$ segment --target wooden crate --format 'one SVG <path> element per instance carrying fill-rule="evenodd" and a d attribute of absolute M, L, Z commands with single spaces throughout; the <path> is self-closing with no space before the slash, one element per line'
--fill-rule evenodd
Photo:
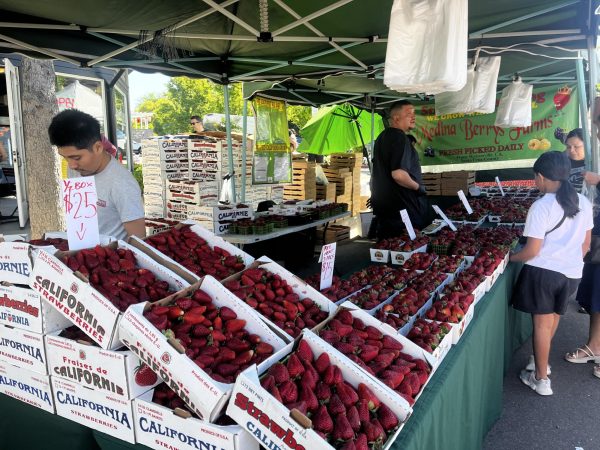
<path fill-rule="evenodd" d="M 361 168 L 362 164 L 362 153 L 357 153 L 353 154 L 334 154 L 330 156 L 330 166 L 337 168 Z"/>
<path fill-rule="evenodd" d="M 336 183 L 330 183 L 327 185 L 316 185 L 316 198 L 319 200 L 326 200 L 334 202 L 336 198 Z"/>
<path fill-rule="evenodd" d="M 335 242 L 339 242 L 350 238 L 350 227 L 341 225 L 331 224 L 326 229 L 325 233 L 323 233 L 324 229 L 323 227 L 317 228 L 317 244 L 327 244 Z"/>

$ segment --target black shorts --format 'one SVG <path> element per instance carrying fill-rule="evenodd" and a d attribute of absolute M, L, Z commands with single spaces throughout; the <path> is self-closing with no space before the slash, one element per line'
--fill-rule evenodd
<path fill-rule="evenodd" d="M 525 264 L 520 273 L 514 289 L 512 300 L 513 307 L 518 310 L 528 313 L 535 314 L 547 314 L 554 313 L 562 315 L 566 310 L 568 300 L 574 296 L 579 285 L 580 279 L 571 279 L 559 272 L 532 266 Z"/>

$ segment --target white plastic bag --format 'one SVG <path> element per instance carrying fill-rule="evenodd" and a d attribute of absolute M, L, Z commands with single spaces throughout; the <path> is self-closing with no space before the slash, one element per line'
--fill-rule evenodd
<path fill-rule="evenodd" d="M 516 80 L 504 89 L 497 109 L 495 125 L 503 128 L 520 127 L 526 127 L 531 125 L 531 119 L 532 115 L 531 106 L 531 99 L 533 87 L 532 85 L 522 83 L 520 80 Z"/>
<path fill-rule="evenodd" d="M 317 164 L 315 168 L 316 182 L 317 185 L 327 185 L 330 183 L 329 182 L 325 174 L 321 165 Z"/>
<path fill-rule="evenodd" d="M 468 0 L 394 0 L 390 18 L 384 77 L 384 85 L 401 92 L 434 94 L 449 91 L 458 91 L 465 85 L 467 77 L 468 11 Z"/>
<path fill-rule="evenodd" d="M 435 95 L 435 112 L 437 116 L 441 116 L 456 113 L 467 113 L 471 112 L 473 104 L 474 81 L 475 75 L 474 67 L 471 65 L 467 70 L 467 80 L 464 87 L 460 90 L 455 92 L 443 92 Z"/>
<path fill-rule="evenodd" d="M 230 204 L 231 203 L 235 203 L 235 200 L 233 196 L 233 184 L 232 177 L 228 177 L 224 179 L 221 187 L 221 191 L 219 199 L 220 203 Z"/>

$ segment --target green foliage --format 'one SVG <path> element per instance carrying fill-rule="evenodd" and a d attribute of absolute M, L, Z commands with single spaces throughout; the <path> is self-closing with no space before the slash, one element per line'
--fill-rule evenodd
<path fill-rule="evenodd" d="M 307 106 L 287 106 L 287 115 L 288 121 L 292 123 L 301 129 L 312 116 L 311 107 Z"/>
<path fill-rule="evenodd" d="M 143 179 L 142 172 L 142 165 L 140 164 L 134 164 L 134 166 L 133 175 L 136 180 L 138 183 L 142 192 L 144 191 Z"/>
<path fill-rule="evenodd" d="M 143 112 L 153 112 L 153 127 L 155 132 L 160 135 L 164 134 L 185 133 L 192 132 L 189 123 L 190 116 L 195 115 L 203 116 L 210 113 L 225 113 L 224 102 L 223 86 L 204 79 L 193 79 L 185 77 L 178 77 L 170 79 L 166 92 L 161 98 L 151 94 L 143 98 L 136 111 Z M 241 84 L 237 83 L 229 86 L 230 108 L 230 114 L 241 114 L 243 101 L 242 96 Z"/>

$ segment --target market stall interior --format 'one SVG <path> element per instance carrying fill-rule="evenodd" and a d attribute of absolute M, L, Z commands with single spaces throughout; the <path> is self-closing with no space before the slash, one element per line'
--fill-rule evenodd
<path fill-rule="evenodd" d="M 313 253 L 316 226 L 324 244 L 348 240 L 350 232 L 332 221 L 360 214 L 362 157 L 380 124 L 374 118 L 397 100 L 410 98 L 420 110 L 422 122 L 436 114 L 430 95 L 444 94 L 445 87 L 390 89 L 389 70 L 390 12 L 404 2 L 356 0 L 206 0 L 191 3 L 152 0 L 102 4 L 89 1 L 0 1 L 0 51 L 59 60 L 74 68 L 128 69 L 210 79 L 223 85 L 244 81 L 245 104 L 242 134 L 231 133 L 228 92 L 225 88 L 226 132 L 203 133 L 202 138 L 164 136 L 141 143 L 147 238 L 119 240 L 104 235 L 97 246 L 71 251 L 66 233 L 48 233 L 39 239 L 16 235 L 0 240 L 0 328 L 0 410 L 10 412 L 0 424 L 0 447 L 63 449 L 219 448 L 233 450 L 268 448 L 355 449 L 438 448 L 477 449 L 501 411 L 502 383 L 512 353 L 531 333 L 530 317 L 510 308 L 509 301 L 520 266 L 508 263 L 508 253 L 518 245 L 529 207 L 541 194 L 530 181 L 475 183 L 475 167 L 502 166 L 501 162 L 474 158 L 437 171 L 443 153 L 414 139 L 429 167 L 423 179 L 425 194 L 453 197 L 435 222 L 421 230 L 406 229 L 390 239 L 363 242 L 352 251 L 339 250 L 346 270 L 334 274 L 330 247 L 324 248 L 321 266 L 280 264 L 291 248 L 279 241 L 280 259 L 249 247 L 297 231 L 314 230 L 294 251 Z M 551 142 L 531 128 L 531 106 L 552 118 L 546 128 L 560 142 L 557 123 L 571 124 L 588 113 L 588 97 L 595 95 L 597 17 L 592 0 L 456 1 L 466 34 L 464 61 L 502 54 L 492 91 L 492 110 L 500 87 L 526 85 L 524 99 L 530 125 L 500 126 L 493 122 L 468 128 L 472 138 L 484 131 L 515 129 L 514 150 L 525 146 L 522 167 Z M 359 153 L 333 153 L 319 176 L 328 182 L 317 186 L 317 164 L 302 157 L 291 158 L 281 99 L 288 103 L 364 110 L 340 115 L 359 131 Z M 246 116 L 250 100 L 256 111 L 256 133 L 249 143 Z M 16 156 L 23 137 L 8 104 Z M 586 142 L 589 166 L 598 169 L 597 141 Z M 430 29 L 421 28 L 412 46 L 425 49 Z M 480 195 L 456 200 L 456 192 L 472 189 Z M 307 143 L 309 153 L 323 153 L 326 145 Z M 424 130 L 432 135 L 445 133 L 442 123 Z M 15 83 L 13 66 L 7 62 L 7 84 Z M 486 154 L 486 146 L 473 144 L 471 154 Z M 542 88 L 546 85 L 557 91 L 553 100 Z M 274 201 L 258 213 L 258 203 Z M 34 421 L 39 433 L 26 433 Z M 582 121 L 586 137 L 591 133 L 586 120 Z"/>

